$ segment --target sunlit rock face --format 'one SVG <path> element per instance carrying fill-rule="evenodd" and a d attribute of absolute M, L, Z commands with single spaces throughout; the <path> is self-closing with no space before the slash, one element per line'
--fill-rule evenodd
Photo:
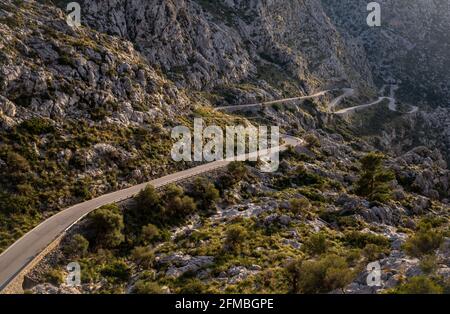
<path fill-rule="evenodd" d="M 270 64 L 278 67 L 294 78 L 301 82 L 300 87 L 307 90 L 342 82 L 359 87 L 364 90 L 370 90 L 373 86 L 370 70 L 362 46 L 354 43 L 350 45 L 345 41 L 324 12 L 320 1 L 215 1 L 214 5 L 206 1 L 155 1 L 109 1 L 83 0 L 84 21 L 100 31 L 121 36 L 133 42 L 136 48 L 144 54 L 150 62 L 158 65 L 175 80 L 181 84 L 200 89 L 257 78 L 263 66 Z"/>

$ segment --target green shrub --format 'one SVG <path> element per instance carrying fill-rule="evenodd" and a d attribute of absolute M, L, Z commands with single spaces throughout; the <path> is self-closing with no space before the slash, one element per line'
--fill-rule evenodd
<path fill-rule="evenodd" d="M 32 213 L 35 209 L 36 205 L 36 201 L 33 197 L 21 195 L 6 193 L 0 190 L 0 207 L 3 213 L 10 214 L 28 214 Z"/>
<path fill-rule="evenodd" d="M 161 204 L 161 197 L 157 190 L 152 186 L 151 185 L 147 185 L 144 189 L 139 192 L 135 198 L 137 205 L 140 209 L 140 210 L 144 211 L 143 215 L 147 212 L 157 209 Z"/>
<path fill-rule="evenodd" d="M 311 207 L 311 205 L 308 199 L 304 198 L 294 198 L 289 201 L 291 210 L 295 215 L 304 215 L 308 214 L 308 211 Z"/>
<path fill-rule="evenodd" d="M 312 255 L 319 255 L 324 253 L 328 250 L 329 246 L 326 235 L 324 233 L 320 232 L 319 233 L 313 234 L 305 241 L 304 245 L 305 251 Z"/>
<path fill-rule="evenodd" d="M 51 124 L 50 120 L 42 118 L 32 118 L 28 120 L 26 120 L 23 122 L 18 126 L 19 130 L 24 131 L 27 133 L 35 135 L 41 135 L 49 133 L 53 133 L 55 130 L 54 126 Z"/>
<path fill-rule="evenodd" d="M 388 250 L 385 247 L 371 243 L 369 243 L 364 247 L 363 251 L 363 255 L 367 258 L 366 259 L 370 261 L 375 261 L 381 259 L 383 256 L 383 254 L 386 254 Z"/>
<path fill-rule="evenodd" d="M 108 248 L 112 248 L 116 247 L 123 242 L 124 236 L 122 233 L 123 228 L 124 228 L 123 217 L 117 205 L 106 205 L 96 210 L 89 215 L 90 231 L 93 232 L 93 237 L 90 242 L 94 242 L 96 246 Z"/>
<path fill-rule="evenodd" d="M 178 293 L 181 294 L 202 294 L 206 293 L 206 287 L 199 279 L 195 278 L 193 279 L 189 279 L 180 289 Z"/>
<path fill-rule="evenodd" d="M 148 225 L 142 227 L 141 236 L 142 243 L 146 244 L 150 244 L 154 242 L 159 240 L 161 236 L 159 228 L 152 224 L 148 224 Z"/>
<path fill-rule="evenodd" d="M 197 205 L 200 209 L 205 210 L 211 209 L 214 204 L 220 197 L 219 191 L 215 187 L 211 182 L 209 182 L 205 179 L 201 178 L 197 178 L 194 182 L 190 195 L 197 201 Z"/>
<path fill-rule="evenodd" d="M 67 256 L 69 256 L 74 257 L 72 256 L 82 257 L 86 256 L 89 246 L 89 242 L 85 237 L 80 234 L 76 234 L 68 241 L 63 248 L 64 252 Z"/>
<path fill-rule="evenodd" d="M 315 261 L 294 261 L 287 265 L 286 269 L 291 285 L 291 291 L 295 293 L 315 294 L 320 293 L 326 293 L 338 289 L 342 289 L 353 280 L 353 273 L 349 268 L 349 266 L 344 258 L 336 255 L 326 255 Z"/>
<path fill-rule="evenodd" d="M 317 136 L 311 133 L 309 133 L 304 137 L 305 143 L 306 141 L 306 146 L 309 148 L 320 147 L 320 141 L 317 137 Z"/>
<path fill-rule="evenodd" d="M 242 162 L 235 161 L 230 163 L 227 168 L 227 172 L 231 175 L 234 180 L 234 184 L 238 183 L 248 176 L 248 171 L 244 163 Z"/>
<path fill-rule="evenodd" d="M 401 285 L 394 290 L 395 293 L 400 294 L 442 294 L 444 290 L 443 291 L 443 287 L 440 286 L 431 279 L 425 276 L 419 276 L 411 278 L 407 283 Z"/>
<path fill-rule="evenodd" d="M 27 160 L 22 156 L 19 154 L 15 152 L 8 152 L 6 160 L 6 163 L 9 169 L 13 171 L 27 172 L 31 169 L 29 164 Z"/>
<path fill-rule="evenodd" d="M 133 292 L 135 294 L 162 294 L 163 292 L 162 288 L 155 282 L 151 281 L 144 280 L 140 280 L 138 281 L 137 281 L 134 287 Z"/>
<path fill-rule="evenodd" d="M 44 278 L 45 282 L 47 282 L 57 286 L 61 285 L 64 281 L 64 276 L 61 270 L 53 269 L 48 271 L 44 274 Z"/>
<path fill-rule="evenodd" d="M 150 248 L 146 247 L 137 247 L 132 250 L 131 255 L 132 258 L 136 264 L 147 269 L 151 268 L 153 265 L 155 257 L 153 252 Z"/>
<path fill-rule="evenodd" d="M 281 178 L 277 180 L 277 185 L 282 188 L 287 188 L 293 185 L 300 186 L 310 186 L 320 188 L 325 184 L 325 179 L 317 174 L 310 172 L 302 165 L 297 167 L 297 168 Z"/>
<path fill-rule="evenodd" d="M 159 192 L 151 185 L 147 185 L 144 189 L 139 192 L 134 198 L 136 204 L 125 211 L 125 216 L 127 224 L 131 229 L 135 230 L 139 230 L 143 226 L 150 224 L 150 223 L 159 226 L 163 225 L 165 220 L 165 210 L 162 198 Z"/>
<path fill-rule="evenodd" d="M 219 190 L 223 192 L 225 190 L 229 189 L 233 187 L 240 182 L 245 178 L 248 176 L 248 171 L 243 162 L 239 162 L 235 161 L 230 163 L 227 168 L 227 173 L 223 175 L 219 178 L 218 183 Z"/>
<path fill-rule="evenodd" d="M 427 255 L 422 258 L 420 262 L 420 267 L 422 271 L 426 274 L 432 274 L 437 270 L 438 266 L 438 264 L 437 259 L 435 255 Z"/>
<path fill-rule="evenodd" d="M 414 257 L 419 257 L 433 253 L 437 249 L 439 248 L 443 241 L 443 236 L 441 232 L 433 229 L 430 225 L 426 224 L 421 226 L 417 232 L 404 243 L 403 247 L 407 254 Z"/>
<path fill-rule="evenodd" d="M 383 236 L 373 234 L 369 233 L 364 233 L 356 231 L 351 231 L 345 233 L 344 241 L 350 246 L 358 248 L 363 249 L 369 244 L 373 244 L 378 246 L 382 248 L 389 248 L 390 243 L 389 239 Z"/>
<path fill-rule="evenodd" d="M 233 225 L 228 228 L 226 232 L 226 237 L 224 243 L 224 249 L 225 251 L 229 251 L 236 252 L 240 250 L 242 246 L 244 241 L 247 239 L 248 235 L 247 230 L 243 227 L 239 225 Z"/>
<path fill-rule="evenodd" d="M 196 205 L 194 201 L 191 197 L 187 196 L 186 196 L 181 197 L 177 196 L 170 200 L 169 200 L 166 206 L 168 218 L 169 217 L 183 218 L 194 213 L 196 208 Z"/>
<path fill-rule="evenodd" d="M 190 197 L 185 195 L 183 188 L 172 184 L 167 187 L 162 195 L 155 188 L 149 185 L 146 187 L 135 197 L 136 205 L 126 212 L 127 222 L 140 226 L 147 225 L 150 223 L 158 226 L 171 225 L 176 225 L 188 216 L 194 213 L 197 207 L 195 201 Z M 208 195 L 203 195 L 204 199 L 208 197 Z"/>
<path fill-rule="evenodd" d="M 116 261 L 112 263 L 112 264 L 104 266 L 100 273 L 104 276 L 110 278 L 117 279 L 120 281 L 126 281 L 130 278 L 131 272 L 130 268 L 125 262 L 121 261 Z"/>
<path fill-rule="evenodd" d="M 90 187 L 90 183 L 89 180 L 79 180 L 73 185 L 72 190 L 73 195 L 82 199 L 83 200 L 88 199 L 92 196 Z"/>

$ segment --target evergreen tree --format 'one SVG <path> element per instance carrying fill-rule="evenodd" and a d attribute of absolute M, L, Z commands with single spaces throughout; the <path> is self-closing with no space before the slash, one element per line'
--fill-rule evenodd
<path fill-rule="evenodd" d="M 361 165 L 359 178 L 356 184 L 356 192 L 358 195 L 366 197 L 370 200 L 384 202 L 391 197 L 391 191 L 389 185 L 390 182 L 395 179 L 394 173 L 390 170 L 385 169 L 383 165 L 383 161 L 385 158 L 384 154 L 374 152 L 369 153 L 360 160 Z"/>

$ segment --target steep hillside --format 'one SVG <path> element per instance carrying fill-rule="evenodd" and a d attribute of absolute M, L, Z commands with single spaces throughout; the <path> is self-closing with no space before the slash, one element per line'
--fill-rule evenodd
<path fill-rule="evenodd" d="M 62 11 L 52 6 L 43 6 L 32 2 L 1 1 L 0 6 L 0 172 L 0 251 L 25 231 L 53 212 L 72 203 L 160 175 L 184 165 L 171 164 L 170 155 L 171 142 L 169 125 L 177 124 L 177 119 L 190 114 L 192 103 L 185 94 L 146 61 L 129 42 L 83 27 L 75 31 L 67 25 Z"/>
<path fill-rule="evenodd" d="M 257 89 L 272 91 L 261 80 L 268 82 L 271 87 L 282 91 L 286 89 L 292 93 L 303 93 L 333 85 L 338 82 L 367 90 L 373 87 L 371 76 L 363 51 L 354 46 L 350 49 L 323 11 L 320 1 L 219 1 L 214 4 L 203 0 L 163 1 L 158 0 L 146 1 L 102 1 L 86 0 L 82 2 L 84 10 L 83 21 L 100 31 L 120 36 L 133 42 L 136 48 L 145 55 L 150 62 L 161 66 L 162 70 L 178 82 L 198 89 L 220 87 L 224 85 L 237 84 L 243 81 L 254 83 Z"/>
<path fill-rule="evenodd" d="M 380 1 L 382 23 L 381 27 L 369 28 L 366 22 L 368 13 L 366 9 L 368 1 L 362 0 L 346 0 L 342 1 L 322 0 L 333 22 L 344 35 L 357 41 L 363 46 L 375 76 L 381 82 L 391 79 L 401 82 L 399 92 L 405 101 L 411 101 L 425 105 L 446 106 L 450 105 L 450 74 L 448 70 L 450 66 L 450 58 L 448 52 L 450 41 L 448 30 L 450 26 L 450 3 L 445 0 L 413 0 L 409 1 L 387 0 Z"/>

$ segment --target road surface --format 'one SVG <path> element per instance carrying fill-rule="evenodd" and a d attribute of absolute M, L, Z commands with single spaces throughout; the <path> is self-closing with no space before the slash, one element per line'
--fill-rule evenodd
<path fill-rule="evenodd" d="M 354 89 L 350 88 L 345 88 L 341 90 L 344 92 L 341 96 L 340 96 L 332 100 L 329 104 L 329 108 L 330 110 L 334 109 L 337 105 L 339 105 L 342 100 L 347 97 L 353 96 L 355 92 Z"/>
<path fill-rule="evenodd" d="M 383 96 L 379 97 L 376 101 L 366 104 L 356 106 L 342 109 L 335 112 L 333 113 L 340 115 L 341 115 L 358 111 L 359 109 L 363 109 L 380 103 L 384 100 L 389 100 L 388 107 L 391 111 L 398 112 L 406 114 L 410 114 L 414 113 L 418 111 L 418 107 L 414 106 L 412 106 L 412 110 L 408 112 L 400 112 L 397 108 L 397 106 L 395 96 L 395 92 L 398 88 L 398 86 L 396 85 L 390 85 L 390 95 L 389 97 Z M 384 85 L 380 91 L 380 94 L 384 94 L 387 86 L 388 85 Z"/>
<path fill-rule="evenodd" d="M 266 102 L 250 104 L 241 105 L 227 106 L 217 107 L 214 109 L 219 110 L 238 110 L 247 108 L 256 107 L 260 106 L 261 107 L 274 104 L 282 103 L 299 100 L 304 100 L 313 98 L 325 95 L 326 93 L 330 92 L 330 90 L 326 90 L 311 95 L 305 96 L 295 97 L 291 98 L 287 98 L 276 100 Z"/>
<path fill-rule="evenodd" d="M 389 97 L 379 97 L 378 100 L 375 101 L 371 103 L 360 105 L 343 109 L 339 110 L 335 112 L 334 113 L 339 115 L 357 111 L 360 109 L 366 108 L 380 103 L 384 100 L 386 99 L 390 100 L 390 103 L 394 102 L 395 104 L 395 100 Z"/>

